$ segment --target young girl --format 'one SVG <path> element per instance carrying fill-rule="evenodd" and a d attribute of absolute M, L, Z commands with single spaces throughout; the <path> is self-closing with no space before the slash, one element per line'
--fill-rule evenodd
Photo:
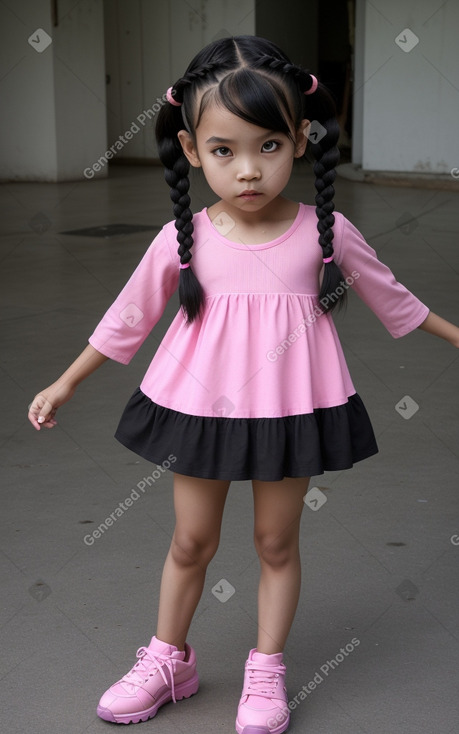
<path fill-rule="evenodd" d="M 157 118 L 157 141 L 172 199 L 175 220 L 165 225 L 118 297 L 95 330 L 82 354 L 56 382 L 35 396 L 28 417 L 36 429 L 54 427 L 56 410 L 72 396 L 78 384 L 109 358 L 128 364 L 160 317 L 169 298 L 178 287 L 181 307 L 121 418 L 116 436 L 124 445 L 153 462 L 173 466 L 176 527 L 162 575 L 157 630 L 148 646 L 138 649 L 136 665 L 101 697 L 97 714 L 107 721 L 123 723 L 146 721 L 166 702 L 187 698 L 198 691 L 195 652 L 187 642 L 188 631 L 203 589 L 207 566 L 217 550 L 224 506 L 231 480 L 251 480 L 254 494 L 255 544 L 260 561 L 258 639 L 247 660 L 235 728 L 239 734 L 281 734 L 290 723 L 282 652 L 294 617 L 300 590 L 299 526 L 310 475 L 345 469 L 378 451 L 368 415 L 352 383 L 330 313 L 351 286 L 396 338 L 418 327 L 459 346 L 459 328 L 432 313 L 390 273 L 352 224 L 333 208 L 338 129 L 332 97 L 313 75 L 294 65 L 276 45 L 255 36 L 219 39 L 202 50 L 167 94 L 168 102 Z M 290 177 L 294 160 L 313 154 L 317 207 L 291 201 L 281 195 Z M 188 166 L 201 167 L 219 202 L 193 215 L 190 208 Z"/>

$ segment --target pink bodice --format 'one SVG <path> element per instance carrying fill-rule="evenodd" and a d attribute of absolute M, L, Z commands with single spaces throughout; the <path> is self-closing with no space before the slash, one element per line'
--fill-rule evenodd
<path fill-rule="evenodd" d="M 192 266 L 206 296 L 202 319 L 186 326 L 181 310 L 177 313 L 155 354 L 140 386 L 143 393 L 160 405 L 189 415 L 240 418 L 277 417 L 310 413 L 315 409 L 344 404 L 355 391 L 331 315 L 321 315 L 318 302 L 319 282 L 322 266 L 322 251 L 318 244 L 315 207 L 300 204 L 296 219 L 284 235 L 268 243 L 252 245 L 231 242 L 215 229 L 205 209 L 194 216 L 194 239 Z M 167 302 L 178 286 L 179 262 L 174 222 L 169 222 L 156 237 L 130 279 L 88 340 L 96 349 L 114 360 L 127 364 L 160 318 Z M 348 283 L 374 312 L 394 337 L 402 336 L 420 325 L 428 315 L 428 308 L 398 282 L 357 230 L 341 213 L 335 213 L 334 255 Z"/>

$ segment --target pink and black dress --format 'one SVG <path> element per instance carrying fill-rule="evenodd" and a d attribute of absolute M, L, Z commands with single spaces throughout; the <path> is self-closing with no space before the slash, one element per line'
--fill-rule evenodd
<path fill-rule="evenodd" d="M 301 204 L 292 226 L 280 237 L 264 244 L 248 245 L 230 241 L 213 226 L 206 209 L 195 215 L 192 266 L 206 296 L 202 318 L 187 326 L 180 309 L 157 350 L 139 388 L 135 390 L 122 415 L 115 436 L 121 443 L 146 459 L 161 465 L 171 454 L 175 457 L 174 471 L 190 476 L 231 480 L 279 480 L 284 477 L 309 476 L 347 468 L 378 451 L 368 414 L 354 387 L 331 315 L 321 313 L 318 298 L 323 250 L 318 246 L 315 207 Z M 133 274 L 88 341 L 105 356 L 124 364 L 129 363 L 163 313 L 165 305 L 178 286 L 179 262 L 174 221 L 167 223 L 154 240 Z M 335 213 L 334 256 L 349 284 L 380 319 L 393 337 L 401 337 L 420 325 L 430 310 L 393 277 L 358 231 L 341 213 Z"/>

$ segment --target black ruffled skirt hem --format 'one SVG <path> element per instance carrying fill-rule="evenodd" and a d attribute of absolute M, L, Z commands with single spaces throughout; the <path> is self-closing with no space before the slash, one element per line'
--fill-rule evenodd
<path fill-rule="evenodd" d="M 346 404 L 334 407 L 317 409 L 311 414 L 272 418 L 199 417 L 178 412 L 156 404 L 137 388 L 126 405 L 114 437 L 138 455 L 159 465 L 163 464 L 175 472 L 189 476 L 213 479 L 278 481 L 286 477 L 306 477 L 319 475 L 326 471 L 335 471 L 351 468 L 353 464 L 377 453 L 378 449 L 370 419 L 361 398 L 356 394 L 349 397 Z"/>

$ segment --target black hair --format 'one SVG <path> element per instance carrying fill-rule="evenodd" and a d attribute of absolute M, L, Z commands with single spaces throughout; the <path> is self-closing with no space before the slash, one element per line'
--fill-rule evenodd
<path fill-rule="evenodd" d="M 333 97 L 320 81 L 314 93 L 306 94 L 314 84 L 310 72 L 292 64 L 288 57 L 272 42 L 255 36 L 238 36 L 220 39 L 209 44 L 196 55 L 181 78 L 172 86 L 172 93 L 179 106 L 168 103 L 159 111 L 156 127 L 156 136 L 160 160 L 165 167 L 165 178 L 170 187 L 181 264 L 190 263 L 192 257 L 193 227 L 189 193 L 189 164 L 177 136 L 179 131 L 185 129 L 194 137 L 196 128 L 207 105 L 212 101 L 222 105 L 232 113 L 250 123 L 286 134 L 292 139 L 291 127 L 298 130 L 302 119 L 308 119 L 319 125 L 318 131 L 310 131 L 304 157 L 312 163 L 315 175 L 317 228 L 319 233 L 318 241 L 325 259 L 333 256 L 334 192 L 333 184 L 340 155 L 338 148 L 339 129 Z M 203 290 L 192 269 L 188 267 L 180 270 L 179 297 L 181 306 L 188 323 L 199 317 L 204 301 Z M 319 298 L 323 311 L 331 310 L 345 299 L 347 288 L 338 289 L 344 279 L 337 264 L 332 261 L 324 265 Z M 204 90 L 198 109 L 196 103 L 197 95 Z M 343 294 L 330 299 L 330 294 Z"/>

